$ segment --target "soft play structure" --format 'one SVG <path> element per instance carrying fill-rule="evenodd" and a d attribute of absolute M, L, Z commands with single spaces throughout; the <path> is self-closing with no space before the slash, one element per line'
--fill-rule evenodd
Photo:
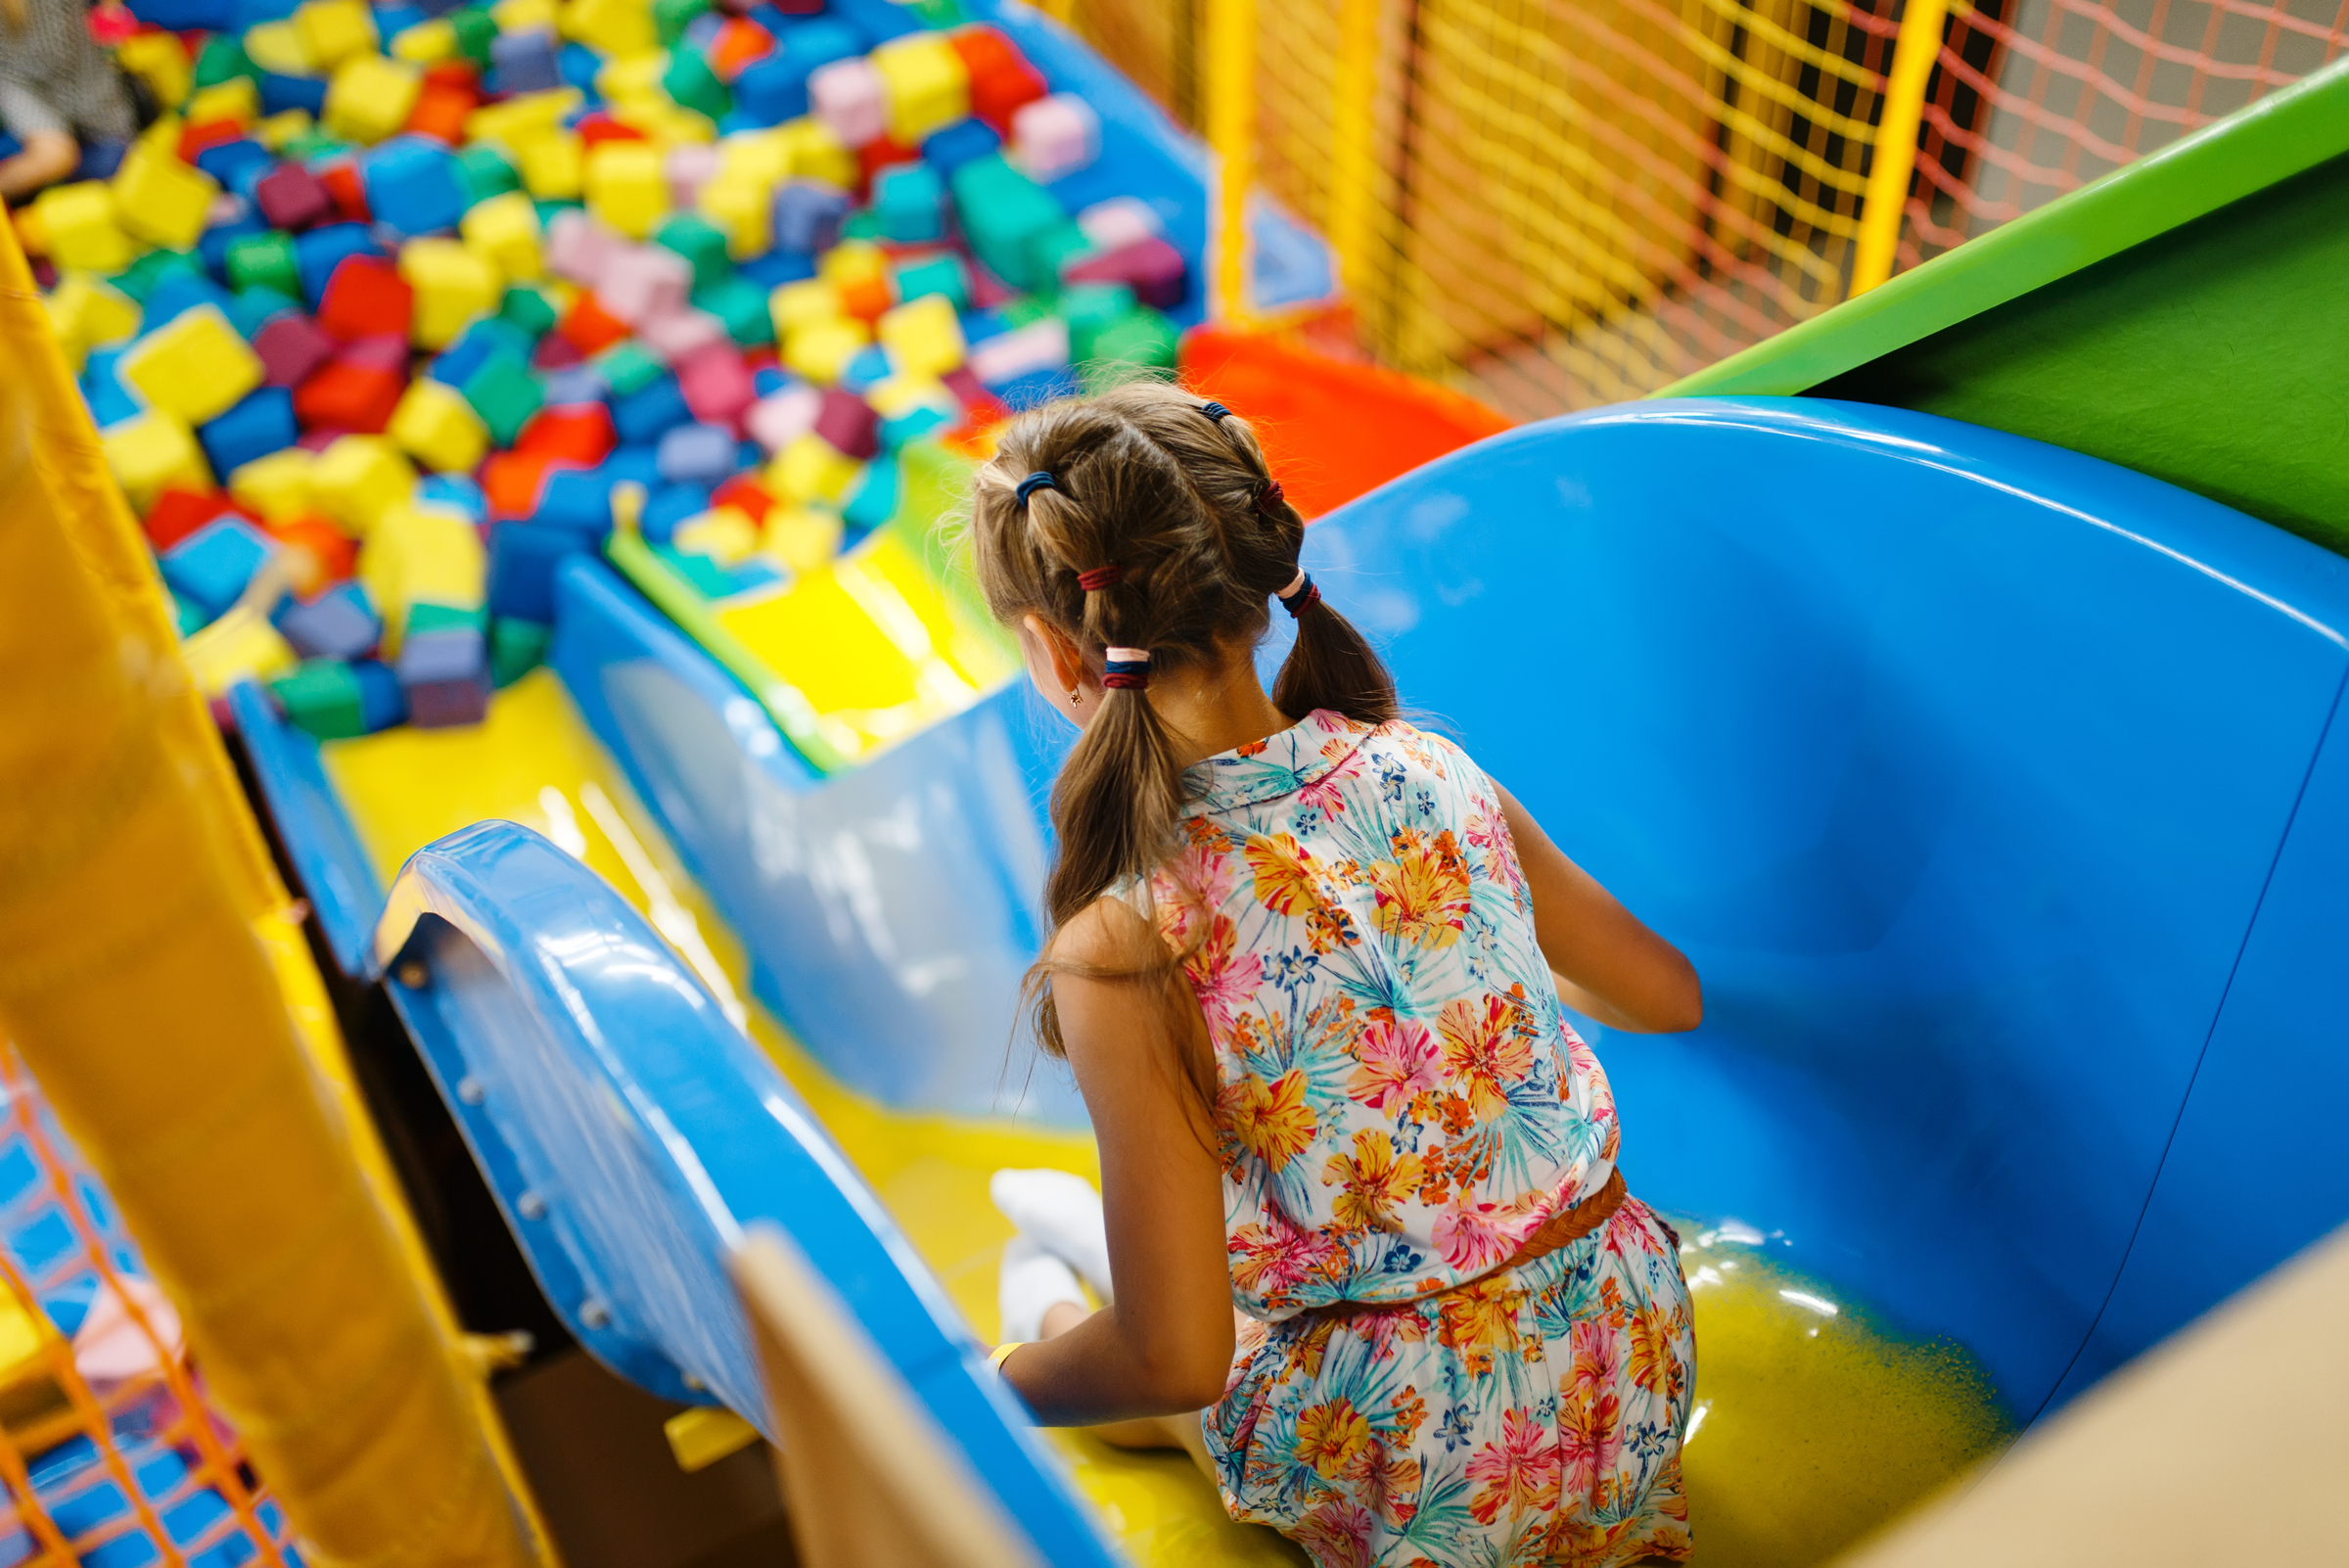
<path fill-rule="evenodd" d="M 1707 1023 L 1681 1038 L 1589 1032 L 1616 1086 L 1631 1186 L 1682 1227 L 1703 1360 L 1686 1457 L 1700 1562 L 1787 1565 L 1830 1558 L 2349 1217 L 2349 1168 L 2330 1110 L 2349 1084 L 2335 1022 L 2349 1006 L 2349 742 L 2334 724 L 2349 669 L 2338 388 L 2349 163 L 2349 68 L 2338 69 L 1917 269 L 1661 397 L 1511 430 L 1442 392 L 1207 326 L 1198 290 L 1176 309 L 1189 383 L 1266 420 L 1268 448 L 1315 512 L 1305 564 L 1390 657 L 1407 703 L 1508 785 L 1563 847 L 1696 962 Z M 755 648 L 668 582 L 628 529 L 551 567 L 552 643 L 475 724 L 316 740 L 253 679 L 223 697 L 248 782 L 339 995 L 377 997 L 395 1015 L 560 1331 L 637 1389 L 778 1433 L 729 1261 L 756 1225 L 785 1232 L 1037 1564 L 1299 1561 L 1269 1533 L 1232 1525 L 1187 1461 L 1037 1431 L 986 1364 L 1003 1223 L 985 1197 L 998 1166 L 1094 1164 L 1073 1086 L 1015 1031 L 1051 840 L 1043 803 L 1068 737 L 1015 675 L 892 731 L 839 729 L 776 669 L 824 660 L 818 629 L 765 624 Z M 1103 66 L 1024 6 L 972 6 L 1101 113 L 1098 197 L 1151 195 L 1196 281 L 1211 238 L 1204 162 Z M 933 532 L 954 458 L 918 442 L 900 457 L 906 498 L 873 532 L 937 588 L 937 643 L 973 634 L 970 589 Z M 1255 226 L 1259 300 L 1313 300 L 1330 284 L 1320 245 L 1267 208 Z M 2229 321 L 2273 346 L 2257 366 L 2219 350 Z M 426 1215 L 433 1267 L 465 1266 Z"/>

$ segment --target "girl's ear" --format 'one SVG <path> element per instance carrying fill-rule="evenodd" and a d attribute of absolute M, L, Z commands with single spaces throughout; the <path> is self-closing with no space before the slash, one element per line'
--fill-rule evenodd
<path fill-rule="evenodd" d="M 1075 692 L 1084 684 L 1087 673 L 1083 660 L 1075 642 L 1062 631 L 1032 613 L 1023 618 L 1022 626 L 1043 651 L 1056 680 L 1064 691 Z"/>

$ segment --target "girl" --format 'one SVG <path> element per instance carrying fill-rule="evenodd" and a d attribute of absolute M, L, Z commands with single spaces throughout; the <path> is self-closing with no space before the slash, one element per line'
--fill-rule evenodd
<path fill-rule="evenodd" d="M 1050 1179 L 1005 1172 L 997 1189 L 1030 1237 L 1007 1252 L 1006 1302 L 1029 1319 L 995 1362 L 1042 1422 L 1096 1425 L 1114 1442 L 1184 1446 L 1208 1468 L 1233 1517 L 1274 1526 L 1326 1565 L 1619 1563 L 1689 1552 L 1678 1454 L 1692 1400 L 1693 1341 L 1676 1236 L 1623 1186 L 1612 1098 L 1600 1065 L 1561 1018 L 1559 1002 L 1633 1032 L 1692 1029 L 1702 1008 L 1693 969 L 1553 846 L 1514 800 L 1455 747 L 1404 721 L 1383 664 L 1298 568 L 1304 530 L 1243 419 L 1165 385 L 1139 384 L 1019 418 L 976 483 L 973 530 L 980 578 L 993 612 L 1018 631 L 1037 690 L 1082 729 L 1053 797 L 1060 854 L 1045 889 L 1053 934 L 1031 981 L 1040 1041 L 1071 1064 L 1100 1141 L 1106 1231 Z M 1297 619 L 1297 644 L 1267 696 L 1252 666 L 1274 597 Z M 1109 1307 L 1086 1314 L 1072 1275 L 1046 1252 L 1088 1265 Z"/>

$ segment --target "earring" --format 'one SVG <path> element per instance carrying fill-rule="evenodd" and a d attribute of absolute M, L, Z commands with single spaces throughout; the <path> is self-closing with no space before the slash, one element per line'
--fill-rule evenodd
<path fill-rule="evenodd" d="M 1073 690 L 1068 695 L 1068 700 L 1072 706 L 1081 706 L 1083 700 L 1082 690 Z"/>

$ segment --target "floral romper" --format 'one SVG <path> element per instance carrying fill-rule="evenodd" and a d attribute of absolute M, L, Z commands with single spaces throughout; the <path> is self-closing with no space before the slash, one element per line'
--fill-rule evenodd
<path fill-rule="evenodd" d="M 1494 1274 L 1545 1220 L 1607 1184 L 1619 1146 L 1613 1100 L 1600 1064 L 1564 1021 L 1495 788 L 1458 748 L 1398 720 L 1373 728 L 1321 710 L 1287 731 L 1195 766 L 1182 849 L 1152 883 L 1156 916 L 1205 1012 L 1219 1065 L 1217 1107 L 1234 1301 L 1248 1316 L 1225 1394 L 1203 1419 L 1225 1505 L 1235 1518 L 1274 1526 L 1327 1568 L 1623 1563 L 1691 1550 L 1678 1456 L 1692 1399 L 1695 1345 L 1676 1238 L 1642 1203 L 1629 1198 L 1599 1229 L 1533 1262 Z"/>

